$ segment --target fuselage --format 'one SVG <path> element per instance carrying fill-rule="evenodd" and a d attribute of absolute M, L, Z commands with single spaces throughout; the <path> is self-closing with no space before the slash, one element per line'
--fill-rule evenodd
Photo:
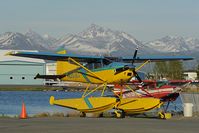
<path fill-rule="evenodd" d="M 132 66 L 132 64 L 119 62 L 112 62 L 108 64 L 104 64 L 103 62 L 97 62 L 91 63 L 93 62 L 87 63 L 80 63 L 73 60 L 73 62 L 67 61 L 58 61 L 57 64 L 57 75 L 66 75 L 60 80 L 65 81 L 81 82 L 86 83 L 101 84 L 105 83 L 109 84 L 118 83 L 125 83 L 127 82 L 134 76 L 133 69 L 136 66 Z"/>
<path fill-rule="evenodd" d="M 85 83 L 102 84 L 105 83 L 109 84 L 118 83 L 125 83 L 129 81 L 132 78 L 133 74 L 132 70 L 128 69 L 116 74 L 116 69 L 114 68 L 107 69 L 101 68 L 98 69 L 94 69 L 90 71 L 92 72 L 88 72 L 83 69 L 81 69 L 77 71 L 65 76 L 65 77 L 61 79 L 64 81 L 82 82 Z"/>

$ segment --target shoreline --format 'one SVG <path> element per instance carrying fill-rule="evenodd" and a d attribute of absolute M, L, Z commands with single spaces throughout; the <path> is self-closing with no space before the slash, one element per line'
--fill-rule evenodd
<path fill-rule="evenodd" d="M 77 87 L 71 86 L 71 87 L 69 86 L 65 87 L 59 86 L 23 86 L 19 85 L 17 86 L 13 86 L 1 85 L 0 87 L 0 91 L 59 91 L 74 92 L 82 92 L 86 89 L 85 88 L 76 86 Z M 183 90 L 182 89 L 182 93 L 199 93 L 199 88 L 195 89 L 194 90 L 190 88 L 191 89 L 187 89 L 187 88 Z M 106 90 L 109 91 L 111 90 Z M 99 89 L 98 91 L 100 91 Z"/>

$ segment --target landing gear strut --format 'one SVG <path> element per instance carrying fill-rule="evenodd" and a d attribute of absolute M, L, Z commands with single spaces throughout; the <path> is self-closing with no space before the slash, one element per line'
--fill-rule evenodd
<path fill-rule="evenodd" d="M 116 116 L 116 118 L 125 118 L 125 112 L 120 110 L 115 110 L 114 112 Z"/>
<path fill-rule="evenodd" d="M 170 119 L 171 117 L 171 113 L 169 113 L 159 112 L 158 115 L 160 119 Z"/>

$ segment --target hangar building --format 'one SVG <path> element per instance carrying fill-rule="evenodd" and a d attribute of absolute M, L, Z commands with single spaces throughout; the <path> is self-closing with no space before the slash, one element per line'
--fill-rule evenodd
<path fill-rule="evenodd" d="M 6 56 L 5 54 L 12 50 L 0 50 L 0 85 L 42 85 L 44 84 L 44 80 L 42 79 L 34 79 L 34 78 L 38 72 L 39 73 L 43 75 L 47 74 L 46 73 L 45 61 L 40 59 L 24 58 L 24 57 Z"/>

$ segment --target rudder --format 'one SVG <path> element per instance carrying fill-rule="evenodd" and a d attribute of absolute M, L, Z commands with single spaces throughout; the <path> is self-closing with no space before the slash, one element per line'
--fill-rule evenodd
<path fill-rule="evenodd" d="M 57 72 L 57 75 L 61 75 L 65 73 L 69 72 L 78 68 L 79 68 L 79 66 L 74 64 L 69 63 L 71 62 L 65 61 L 57 61 L 56 64 L 57 70 L 56 68 Z M 60 51 L 56 52 L 59 54 L 66 54 L 66 50 L 62 50 Z"/>

